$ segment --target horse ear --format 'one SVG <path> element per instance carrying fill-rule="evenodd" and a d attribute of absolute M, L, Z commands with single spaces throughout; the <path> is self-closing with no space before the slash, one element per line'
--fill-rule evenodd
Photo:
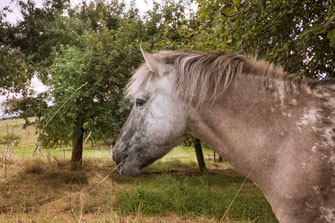
<path fill-rule="evenodd" d="M 149 70 L 156 74 L 163 74 L 165 71 L 167 66 L 161 59 L 150 53 L 146 51 L 141 47 L 140 47 L 142 54 L 147 65 L 149 69 Z"/>

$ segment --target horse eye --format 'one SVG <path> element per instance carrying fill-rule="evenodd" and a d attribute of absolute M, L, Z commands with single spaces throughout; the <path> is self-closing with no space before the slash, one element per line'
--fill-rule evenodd
<path fill-rule="evenodd" d="M 136 99 L 135 103 L 137 107 L 141 107 L 142 106 L 145 104 L 145 101 L 141 99 Z"/>

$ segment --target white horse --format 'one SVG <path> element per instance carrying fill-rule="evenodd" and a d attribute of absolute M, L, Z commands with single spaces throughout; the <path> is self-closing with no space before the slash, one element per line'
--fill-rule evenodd
<path fill-rule="evenodd" d="M 164 51 L 152 54 L 141 49 L 145 62 L 133 75 L 127 87 L 127 94 L 134 102 L 134 106 L 115 146 L 113 157 L 116 163 L 120 165 L 121 175 L 140 176 L 142 168 L 162 157 L 189 134 L 200 139 L 232 165 L 238 171 L 247 176 L 263 191 L 279 222 L 284 223 L 335 222 L 335 80 L 312 80 L 290 75 L 268 63 L 234 53 L 222 53 L 182 52 Z"/>

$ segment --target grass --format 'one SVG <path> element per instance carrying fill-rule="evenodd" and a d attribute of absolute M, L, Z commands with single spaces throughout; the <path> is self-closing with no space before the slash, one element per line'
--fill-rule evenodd
<path fill-rule="evenodd" d="M 204 151 L 208 173 L 199 173 L 193 148 L 183 147 L 176 147 L 166 156 L 143 170 L 143 175 L 138 178 L 120 176 L 117 171 L 111 172 L 115 167 L 107 147 L 97 149 L 85 148 L 84 154 L 83 168 L 79 171 L 70 171 L 70 160 L 71 150 L 65 148 L 65 159 L 63 149 L 50 149 L 50 159 L 43 158 L 41 155 L 33 157 L 33 148 L 18 147 L 14 151 L 13 158 L 7 161 L 6 175 L 4 171 L 4 160 L 0 158 L 0 222 L 143 222 L 201 222 L 210 223 L 219 222 L 231 201 L 245 178 L 234 172 L 229 164 L 213 162 L 213 154 L 209 149 Z M 261 191 L 248 179 L 231 208 L 224 222 L 277 222 Z"/>
<path fill-rule="evenodd" d="M 180 215 L 188 215 L 190 214 L 211 217 L 219 221 L 237 191 L 238 186 L 242 183 L 244 177 L 238 176 L 231 172 L 227 171 L 223 172 L 211 173 L 207 175 L 192 174 L 187 176 L 190 172 L 176 175 L 166 174 L 158 175 L 131 182 L 131 185 L 137 187 L 132 190 L 126 189 L 120 189 L 117 193 L 116 203 L 120 209 L 124 214 L 134 214 L 138 211 L 146 215 L 168 215 L 172 213 Z M 247 182 L 247 184 L 243 191 L 236 200 L 232 208 L 228 214 L 228 218 L 240 221 L 255 220 L 261 222 L 273 222 L 272 213 L 264 215 L 270 208 L 260 192 L 251 182 Z"/>

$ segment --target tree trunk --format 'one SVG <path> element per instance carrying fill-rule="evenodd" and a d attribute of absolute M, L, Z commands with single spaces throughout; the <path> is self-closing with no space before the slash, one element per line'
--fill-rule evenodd
<path fill-rule="evenodd" d="M 202 148 L 201 144 L 199 139 L 195 139 L 194 142 L 194 146 L 196 153 L 196 155 L 200 172 L 207 171 L 207 170 L 204 159 Z"/>
<path fill-rule="evenodd" d="M 72 148 L 72 153 L 71 162 L 72 170 L 76 170 L 81 167 L 82 162 L 83 142 L 83 137 L 84 133 L 83 124 L 84 124 L 83 119 L 82 117 L 78 117 L 76 121 L 76 122 L 73 133 Z"/>

